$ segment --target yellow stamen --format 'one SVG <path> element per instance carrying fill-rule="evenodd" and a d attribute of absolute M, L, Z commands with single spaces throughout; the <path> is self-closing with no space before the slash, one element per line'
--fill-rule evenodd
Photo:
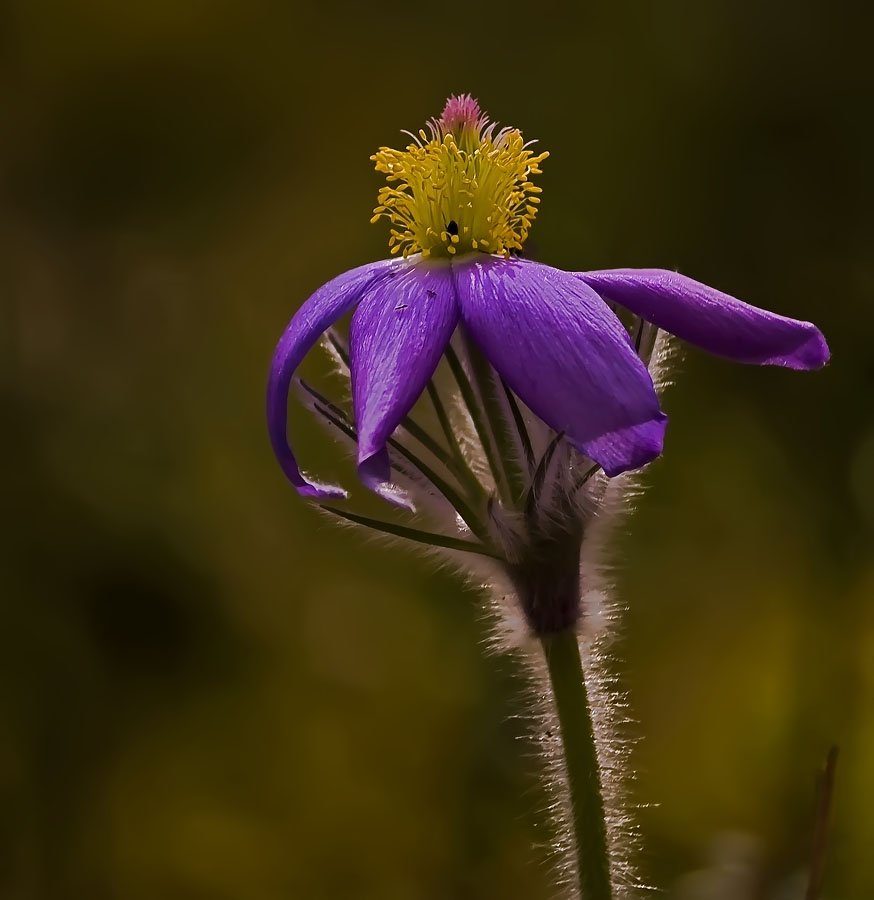
<path fill-rule="evenodd" d="M 385 216 L 392 223 L 391 252 L 407 256 L 417 252 L 434 257 L 459 255 L 477 250 L 508 256 L 513 250 L 521 250 L 535 217 L 542 189 L 530 182 L 530 176 L 540 174 L 539 164 L 549 155 L 545 151 L 537 155 L 526 148 L 519 130 L 506 128 L 498 132 L 470 98 L 451 98 L 442 118 L 429 123 L 430 136 L 420 129 L 419 138 L 402 151 L 383 147 L 372 157 L 377 171 L 385 174 L 388 185 L 380 189 L 372 223 Z M 453 115 L 447 115 L 453 101 L 464 101 L 453 108 Z"/>

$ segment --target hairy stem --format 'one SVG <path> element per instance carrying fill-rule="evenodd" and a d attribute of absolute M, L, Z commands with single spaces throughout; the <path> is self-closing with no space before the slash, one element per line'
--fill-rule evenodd
<path fill-rule="evenodd" d="M 485 414 L 480 404 L 470 380 L 465 371 L 458 356 L 450 344 L 446 347 L 445 356 L 451 371 L 456 381 L 464 403 L 469 413 L 487 460 L 497 488 L 501 491 L 503 483 L 503 470 L 500 457 L 495 447 Z"/>
<path fill-rule="evenodd" d="M 480 482 L 470 467 L 462 451 L 457 437 L 433 379 L 427 384 L 427 390 L 443 433 L 450 447 L 450 451 L 455 460 L 455 467 L 446 465 L 456 472 L 473 497 L 486 499 L 486 494 Z"/>
<path fill-rule="evenodd" d="M 518 505 L 526 489 L 526 474 L 520 466 L 519 456 L 510 433 L 510 425 L 497 393 L 496 377 L 488 361 L 471 339 L 465 334 L 464 343 L 471 369 L 472 380 L 478 392 L 487 423 L 494 442 L 502 477 L 500 486 L 505 499 L 511 507 Z"/>
<path fill-rule="evenodd" d="M 578 874 L 580 900 L 612 900 L 613 896 L 601 774 L 591 712 L 577 636 L 573 628 L 541 637 L 559 723 L 563 757 L 570 796 L 571 816 Z"/>

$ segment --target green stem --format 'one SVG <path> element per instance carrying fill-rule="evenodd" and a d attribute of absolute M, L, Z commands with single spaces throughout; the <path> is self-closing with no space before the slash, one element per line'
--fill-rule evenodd
<path fill-rule="evenodd" d="M 473 496 L 485 500 L 486 494 L 481 484 L 471 469 L 462 451 L 448 415 L 433 380 L 427 384 L 427 390 L 442 430 L 450 447 L 450 451 L 456 462 L 455 468 L 449 463 L 445 463 L 451 470 L 456 471 L 459 476 Z"/>
<path fill-rule="evenodd" d="M 501 490 L 504 479 L 500 458 L 494 445 L 486 417 L 470 381 L 460 360 L 450 344 L 445 351 L 447 362 L 459 388 L 460 393 L 470 415 L 484 452 L 497 488 Z"/>
<path fill-rule="evenodd" d="M 412 528 L 395 523 L 387 522 L 362 516 L 327 505 L 322 505 L 321 509 L 335 516 L 386 534 L 389 534 L 419 543 L 477 554 L 500 560 L 502 558 L 488 547 L 482 544 L 454 537 Z"/>
<path fill-rule="evenodd" d="M 526 477 L 519 464 L 518 453 L 510 434 L 510 430 L 505 411 L 496 393 L 497 387 L 492 369 L 488 361 L 466 334 L 464 340 L 471 368 L 471 375 L 480 397 L 488 426 L 495 443 L 496 455 L 503 477 L 502 481 L 505 486 L 504 498 L 512 506 L 518 505 L 526 487 Z"/>
<path fill-rule="evenodd" d="M 572 824 L 575 842 L 581 900 L 609 900 L 613 898 L 601 776 L 591 713 L 577 637 L 572 628 L 541 638 L 550 679 L 560 728 L 563 756 L 570 794 Z"/>

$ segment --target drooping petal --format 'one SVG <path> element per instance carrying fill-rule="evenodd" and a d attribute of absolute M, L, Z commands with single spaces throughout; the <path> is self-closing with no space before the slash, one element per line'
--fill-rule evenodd
<path fill-rule="evenodd" d="M 287 440 L 287 402 L 289 387 L 294 373 L 306 354 L 326 329 L 349 310 L 360 300 L 367 288 L 393 274 L 406 265 L 402 260 L 389 259 L 368 264 L 349 271 L 325 284 L 306 300 L 291 320 L 278 344 L 272 360 L 267 392 L 267 414 L 269 435 L 274 452 L 284 473 L 301 495 L 313 497 L 342 497 L 346 494 L 342 489 L 308 481 L 301 473 Z"/>
<path fill-rule="evenodd" d="M 390 476 L 386 441 L 411 409 L 432 376 L 458 321 L 458 311 L 448 262 L 418 262 L 400 273 L 373 286 L 362 300 L 353 317 L 350 330 L 350 361 L 356 422 L 359 435 L 358 456 L 359 475 L 364 483 L 381 493 Z"/>
<path fill-rule="evenodd" d="M 711 353 L 744 363 L 774 365 L 803 370 L 819 368 L 829 359 L 829 351 L 822 333 L 811 323 L 784 317 L 753 306 L 675 272 L 657 269 L 616 269 L 612 270 L 576 273 L 578 278 L 602 296 L 619 304 L 661 328 Z"/>
<path fill-rule="evenodd" d="M 513 390 L 542 419 L 557 431 L 563 431 L 578 449 L 599 463 L 610 476 L 645 465 L 661 453 L 666 419 L 660 408 L 649 373 L 634 351 L 625 329 L 597 294 L 569 274 L 538 263 L 482 256 L 456 262 L 453 267 L 462 319 L 477 345 Z"/>

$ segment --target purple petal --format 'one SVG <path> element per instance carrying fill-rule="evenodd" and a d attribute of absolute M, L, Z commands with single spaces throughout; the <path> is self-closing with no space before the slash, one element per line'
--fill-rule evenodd
<path fill-rule="evenodd" d="M 358 302 L 368 287 L 384 279 L 405 265 L 402 261 L 391 259 L 368 264 L 346 272 L 324 285 L 305 301 L 291 320 L 278 344 L 272 361 L 267 393 L 267 414 L 269 435 L 273 449 L 283 471 L 301 495 L 313 497 L 331 497 L 346 496 L 341 488 L 310 482 L 302 475 L 287 440 L 287 400 L 290 383 L 296 369 L 307 353 L 325 330 Z"/>
<path fill-rule="evenodd" d="M 711 353 L 744 363 L 777 365 L 802 370 L 819 368 L 829 360 L 829 351 L 823 335 L 813 324 L 784 317 L 750 305 L 675 272 L 657 269 L 616 269 L 603 271 L 576 273 L 577 277 L 604 297 L 616 302 L 655 325 Z"/>
<path fill-rule="evenodd" d="M 634 351 L 625 329 L 601 299 L 572 275 L 538 263 L 482 256 L 453 264 L 462 319 L 481 350 L 518 396 L 544 421 L 558 431 L 564 431 L 576 447 L 601 465 L 610 476 L 644 465 L 660 454 L 666 424 L 648 371 Z"/>
<path fill-rule="evenodd" d="M 358 461 L 360 477 L 365 484 L 383 494 L 382 486 L 389 480 L 390 473 L 386 442 L 419 397 L 433 374 L 457 324 L 458 313 L 449 265 L 431 262 L 419 262 L 394 278 L 382 281 L 367 293 L 353 316 L 350 332 L 350 363 L 358 438 Z"/>

